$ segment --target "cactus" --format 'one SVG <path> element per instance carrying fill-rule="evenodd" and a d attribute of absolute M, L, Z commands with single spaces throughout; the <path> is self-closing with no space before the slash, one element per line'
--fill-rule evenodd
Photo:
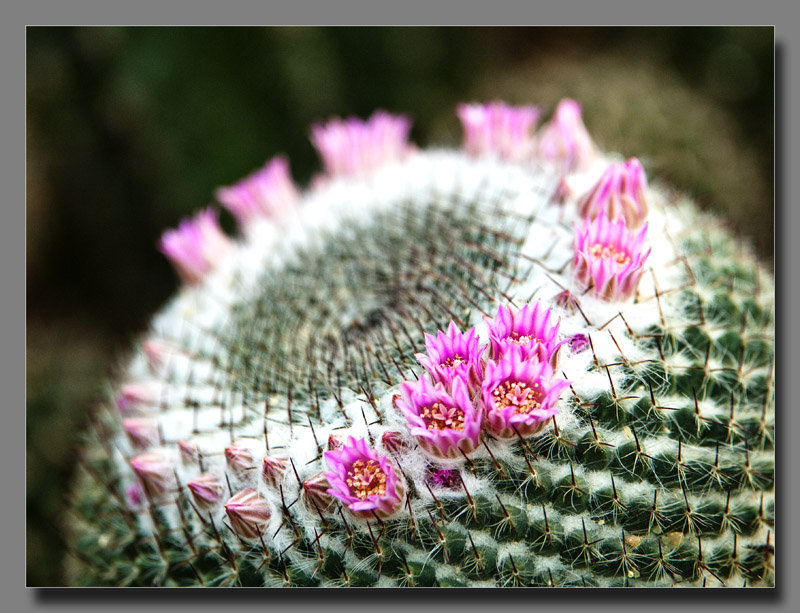
<path fill-rule="evenodd" d="M 465 132 L 463 150 L 418 150 L 407 142 L 409 120 L 377 112 L 369 121 L 335 120 L 311 130 L 325 168 L 304 192 L 295 187 L 283 157 L 216 195 L 242 226 L 236 241 L 222 233 L 210 208 L 163 236 L 161 247 L 185 283 L 176 297 L 157 315 L 86 432 L 66 520 L 70 536 L 69 578 L 74 585 L 419 586 L 737 586 L 774 584 L 774 293 L 771 276 L 715 217 L 700 212 L 690 200 L 648 183 L 639 160 L 624 162 L 600 152 L 584 128 L 578 103 L 563 100 L 551 120 L 535 132 L 540 109 L 496 103 L 458 107 Z"/>

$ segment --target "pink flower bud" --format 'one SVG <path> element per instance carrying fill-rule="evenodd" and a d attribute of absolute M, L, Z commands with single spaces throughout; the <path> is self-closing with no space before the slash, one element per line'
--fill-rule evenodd
<path fill-rule="evenodd" d="M 576 280 L 583 289 L 592 288 L 596 296 L 609 301 L 623 301 L 632 297 L 643 274 L 646 261 L 650 253 L 650 249 L 645 250 L 647 223 L 635 235 L 628 231 L 625 220 L 622 216 L 612 223 L 602 210 L 594 222 L 587 217 L 582 228 L 575 225 L 575 254 L 573 262 L 573 272 Z"/>
<path fill-rule="evenodd" d="M 328 439 L 327 450 L 330 451 L 336 450 L 341 448 L 344 442 L 342 437 L 338 435 L 334 434 L 330 434 Z"/>
<path fill-rule="evenodd" d="M 175 483 L 174 471 L 172 466 L 168 459 L 162 455 L 157 453 L 149 453 L 134 457 L 130 461 L 131 467 L 139 479 L 144 489 L 151 497 L 158 498 L 165 494 L 174 487 Z"/>
<path fill-rule="evenodd" d="M 126 418 L 122 419 L 122 425 L 133 447 L 140 449 L 145 449 L 158 445 L 160 440 L 158 421 L 154 418 L 146 418 Z"/>
<path fill-rule="evenodd" d="M 560 307 L 570 312 L 574 312 L 577 310 L 578 302 L 574 294 L 568 290 L 562 290 L 555 298 L 555 303 Z"/>
<path fill-rule="evenodd" d="M 645 193 L 647 186 L 646 176 L 640 162 L 634 157 L 624 164 L 618 163 L 611 163 L 595 185 L 581 200 L 578 204 L 578 215 L 583 218 L 595 219 L 603 210 L 611 221 L 620 217 L 624 218 L 628 228 L 637 228 L 645 221 L 648 211 Z"/>
<path fill-rule="evenodd" d="M 187 483 L 187 487 L 191 492 L 194 499 L 198 506 L 206 509 L 215 505 L 222 500 L 224 489 L 223 485 L 219 476 L 212 473 L 206 473 L 198 476 Z"/>
<path fill-rule="evenodd" d="M 342 501 L 357 517 L 368 518 L 378 517 L 384 519 L 393 515 L 402 508 L 405 498 L 406 489 L 405 482 L 386 457 L 378 454 L 375 450 L 368 447 L 365 440 L 349 437 L 342 449 L 323 453 L 330 472 L 324 473 L 331 486 L 327 492 Z"/>
<path fill-rule="evenodd" d="M 255 462 L 252 451 L 247 447 L 238 444 L 234 444 L 225 448 L 225 456 L 227 465 L 237 477 L 242 478 L 246 476 L 255 466 Z"/>
<path fill-rule="evenodd" d="M 590 343 L 589 339 L 587 335 L 580 333 L 578 333 L 569 338 L 569 342 L 570 348 L 573 354 L 577 354 L 582 352 L 586 350 L 590 347 Z"/>
<path fill-rule="evenodd" d="M 486 104 L 462 104 L 457 107 L 457 114 L 462 123 L 464 131 L 464 149 L 472 156 L 494 155 L 509 161 L 519 161 L 528 157 L 532 151 L 532 134 L 539 117 L 539 109 L 534 106 L 513 107 L 503 102 L 498 101 Z"/>
<path fill-rule="evenodd" d="M 564 174 L 568 174 L 587 170 L 595 156 L 595 148 L 582 120 L 582 110 L 580 104 L 574 100 L 564 99 L 558 105 L 551 121 L 540 130 L 537 139 L 536 148 L 539 157 L 555 163 Z"/>
<path fill-rule="evenodd" d="M 383 434 L 381 439 L 384 447 L 387 451 L 397 454 L 403 454 L 408 451 L 408 447 L 399 432 L 387 431 L 383 433 Z M 399 396 L 394 396 L 395 401 L 401 397 Z"/>
<path fill-rule="evenodd" d="M 200 282 L 232 248 L 230 241 L 219 226 L 216 212 L 210 208 L 197 213 L 194 218 L 182 221 L 176 229 L 167 231 L 163 234 L 158 247 L 169 259 L 184 282 L 188 284 L 195 284 Z"/>
<path fill-rule="evenodd" d="M 320 473 L 304 481 L 302 485 L 302 493 L 303 499 L 306 505 L 310 510 L 315 511 L 324 512 L 330 510 L 334 503 L 334 499 L 329 493 L 330 484 L 325 475 Z"/>
<path fill-rule="evenodd" d="M 271 512 L 268 502 L 254 488 L 246 488 L 233 495 L 225 504 L 225 510 L 234 532 L 245 539 L 258 539 L 263 533 L 269 522 Z"/>
<path fill-rule="evenodd" d="M 289 463 L 287 458 L 279 456 L 267 456 L 263 458 L 262 467 L 262 477 L 265 483 L 272 487 L 277 488 L 282 481 Z"/>
<path fill-rule="evenodd" d="M 158 404 L 160 386 L 158 382 L 154 381 L 142 381 L 123 385 L 117 398 L 117 403 L 118 407 L 122 413 L 129 413 L 136 409 L 146 409 L 154 406 Z"/>
<path fill-rule="evenodd" d="M 273 217 L 297 205 L 301 196 L 291 177 L 288 161 L 285 157 L 276 157 L 269 161 L 261 168 L 232 186 L 219 188 L 216 192 L 216 199 L 230 210 L 241 227 L 246 227 L 254 219 L 261 217 Z"/>
<path fill-rule="evenodd" d="M 199 449 L 196 443 L 192 441 L 178 441 L 178 446 L 180 451 L 182 462 L 188 466 L 197 462 L 199 457 Z"/>

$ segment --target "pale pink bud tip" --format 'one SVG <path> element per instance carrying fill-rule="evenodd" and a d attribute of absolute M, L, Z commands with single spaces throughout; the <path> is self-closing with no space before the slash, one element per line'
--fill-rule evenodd
<path fill-rule="evenodd" d="M 224 488 L 221 480 L 218 475 L 211 473 L 202 474 L 188 482 L 187 486 L 197 504 L 202 507 L 207 508 L 216 504 L 221 501 L 224 493 Z"/>
<path fill-rule="evenodd" d="M 570 384 L 563 379 L 555 377 L 550 363 L 526 359 L 520 347 L 509 347 L 500 361 L 488 360 L 482 390 L 482 400 L 487 428 L 492 434 L 501 438 L 512 438 L 518 435 L 524 437 L 531 436 L 539 432 L 558 411 L 557 402 L 562 391 Z"/>
<path fill-rule="evenodd" d="M 273 217 L 295 206 L 300 199 L 300 194 L 291 177 L 288 160 L 283 157 L 276 157 L 268 162 L 261 168 L 232 186 L 219 188 L 214 195 L 236 218 L 241 227 L 245 227 L 253 220 L 260 217 Z"/>
<path fill-rule="evenodd" d="M 564 99 L 558 105 L 551 121 L 542 128 L 537 137 L 536 148 L 538 156 L 543 159 L 555 163 L 564 174 L 587 170 L 595 156 L 595 147 L 582 119 L 582 110 L 580 104 L 574 100 Z"/>
<path fill-rule="evenodd" d="M 582 227 L 575 226 L 575 253 L 573 264 L 575 279 L 583 289 L 592 289 L 596 296 L 609 301 L 623 301 L 632 297 L 644 272 L 644 266 L 651 250 L 645 248 L 647 227 L 647 223 L 635 234 L 629 232 L 623 216 L 614 221 L 609 221 L 605 211 L 601 211 L 597 218 L 593 220 L 586 218 Z"/>
<path fill-rule="evenodd" d="M 404 116 L 395 116 L 383 111 L 378 111 L 365 121 L 352 117 L 345 120 L 335 118 L 324 124 L 315 124 L 311 130 L 311 140 L 321 157 L 326 173 L 330 176 L 354 176 L 370 172 L 386 164 L 402 160 L 414 150 L 407 140 L 411 125 L 410 120 Z"/>
<path fill-rule="evenodd" d="M 198 461 L 199 457 L 199 450 L 198 446 L 194 441 L 178 441 L 178 445 L 180 452 L 181 458 L 184 464 L 192 464 Z"/>
<path fill-rule="evenodd" d="M 150 447 L 158 445 L 160 440 L 158 422 L 156 418 L 123 418 L 122 425 L 133 447 L 140 449 L 146 449 Z"/>
<path fill-rule="evenodd" d="M 351 435 L 340 450 L 324 452 L 324 457 L 331 472 L 324 473 L 331 486 L 328 490 L 329 494 L 339 499 L 358 517 L 384 519 L 396 513 L 404 504 L 406 488 L 405 482 L 388 459 L 369 447 L 364 439 L 356 439 Z"/>
<path fill-rule="evenodd" d="M 149 453 L 134 457 L 130 461 L 130 466 L 139 479 L 145 491 L 152 497 L 159 497 L 168 492 L 174 485 L 174 473 L 173 468 L 169 460 L 160 454 L 156 453 Z"/>
<path fill-rule="evenodd" d="M 539 117 L 539 109 L 534 106 L 515 107 L 499 101 L 486 104 L 462 104 L 457 107 L 457 114 L 462 123 L 464 131 L 464 148 L 470 155 L 477 156 L 489 155 L 512 161 L 519 161 L 529 156 L 532 151 L 532 134 Z"/>
<path fill-rule="evenodd" d="M 126 496 L 129 508 L 134 511 L 140 509 L 145 497 L 144 491 L 140 482 L 136 482 L 126 489 Z"/>
<path fill-rule="evenodd" d="M 198 284 L 231 249 L 231 242 L 219 226 L 216 212 L 210 208 L 197 213 L 194 218 L 182 221 L 177 229 L 165 231 L 159 243 L 159 248 L 169 259 L 184 282 L 188 284 Z"/>
<path fill-rule="evenodd" d="M 595 185 L 581 200 L 578 204 L 578 215 L 583 218 L 594 219 L 604 210 L 609 219 L 614 220 L 620 217 L 624 218 L 628 228 L 637 228 L 645 221 L 648 211 L 645 192 L 647 187 L 646 176 L 640 162 L 632 157 L 627 163 L 612 163 L 603 173 Z"/>
<path fill-rule="evenodd" d="M 271 511 L 268 503 L 255 489 L 247 488 L 233 495 L 225 504 L 225 510 L 234 532 L 245 539 L 257 539 L 263 535 L 264 530 L 267 526 L 271 515 Z"/>

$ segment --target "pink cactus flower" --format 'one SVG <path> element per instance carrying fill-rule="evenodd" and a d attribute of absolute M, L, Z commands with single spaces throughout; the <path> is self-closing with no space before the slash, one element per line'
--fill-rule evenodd
<path fill-rule="evenodd" d="M 254 488 L 246 488 L 233 495 L 225 504 L 225 511 L 230 521 L 231 527 L 236 534 L 245 539 L 259 539 L 270 520 L 271 512 L 268 502 Z"/>
<path fill-rule="evenodd" d="M 351 435 L 340 450 L 324 452 L 324 456 L 330 471 L 324 474 L 331 486 L 328 493 L 342 501 L 357 517 L 372 518 L 377 515 L 380 519 L 388 518 L 397 512 L 404 504 L 406 488 L 404 480 L 397 472 L 388 459 L 369 447 L 364 439 L 356 439 Z"/>
<path fill-rule="evenodd" d="M 510 347 L 499 361 L 487 361 L 482 389 L 482 398 L 486 427 L 489 432 L 500 438 L 511 438 L 519 435 L 525 437 L 531 436 L 539 432 L 558 411 L 556 404 L 562 391 L 570 384 L 565 380 L 554 377 L 553 369 L 547 361 L 527 360 L 519 347 Z"/>
<path fill-rule="evenodd" d="M 534 307 L 527 303 L 518 311 L 501 304 L 494 319 L 484 318 L 488 327 L 492 358 L 496 361 L 500 359 L 509 346 L 517 346 L 521 349 L 524 358 L 550 362 L 552 368 L 556 367 L 559 348 L 564 341 L 557 342 L 559 323 L 551 321 L 551 310 L 543 307 L 538 301 Z"/>
<path fill-rule="evenodd" d="M 311 130 L 311 140 L 321 157 L 325 171 L 330 177 L 355 176 L 370 172 L 388 163 L 402 160 L 414 150 L 407 140 L 411 125 L 410 120 L 404 116 L 395 116 L 383 111 L 378 111 L 365 121 L 352 117 L 345 120 L 335 118 L 324 124 L 315 124 Z"/>
<path fill-rule="evenodd" d="M 471 389 L 477 389 L 480 385 L 482 374 L 482 367 L 481 356 L 486 346 L 480 346 L 476 330 L 472 327 L 465 335 L 460 331 L 454 322 L 450 322 L 446 335 L 440 330 L 435 337 L 429 334 L 425 334 L 425 343 L 427 354 L 416 354 L 416 358 L 420 363 L 430 374 L 434 382 L 440 382 L 449 386 L 455 378 L 460 378 L 467 382 Z"/>
<path fill-rule="evenodd" d="M 227 465 L 236 476 L 240 478 L 245 477 L 250 470 L 254 468 L 255 462 L 252 451 L 248 448 L 239 444 L 233 444 L 225 448 L 225 457 Z"/>
<path fill-rule="evenodd" d="M 128 437 L 133 447 L 139 449 L 146 449 L 158 445 L 160 440 L 158 421 L 154 418 L 142 417 L 144 418 L 126 418 L 122 419 L 122 426 Z"/>
<path fill-rule="evenodd" d="M 440 382 L 434 386 L 424 375 L 416 383 L 406 382 L 402 383 L 402 396 L 395 396 L 395 403 L 407 419 L 406 425 L 422 449 L 437 458 L 460 458 L 471 453 L 478 447 L 481 433 L 482 413 L 476 410 L 470 396 L 467 384 L 460 378 L 453 379 L 451 387 L 447 388 Z"/>
<path fill-rule="evenodd" d="M 283 477 L 288 467 L 289 462 L 287 458 L 280 456 L 267 456 L 263 458 L 261 474 L 263 479 L 266 484 L 272 487 L 277 488 L 283 480 Z"/>
<path fill-rule="evenodd" d="M 609 219 L 614 220 L 619 217 L 623 217 L 628 227 L 632 229 L 640 226 L 645 221 L 648 211 L 645 194 L 647 187 L 647 180 L 642 166 L 638 159 L 632 158 L 625 163 L 611 163 L 592 189 L 578 202 L 578 215 L 583 218 L 595 219 L 601 211 L 605 211 Z"/>
<path fill-rule="evenodd" d="M 582 119 L 582 110 L 580 104 L 573 100 L 565 99 L 560 101 L 550 122 L 541 129 L 537 137 L 536 144 L 537 153 L 540 158 L 553 162 L 559 167 L 564 174 L 568 174 L 587 170 L 595 156 L 595 147 Z"/>
<path fill-rule="evenodd" d="M 635 234 L 629 232 L 624 217 L 611 222 L 603 210 L 595 220 L 586 219 L 582 229 L 575 225 L 575 254 L 573 263 L 575 280 L 584 288 L 593 290 L 595 295 L 609 301 L 625 301 L 633 296 L 643 273 L 645 263 L 650 253 L 650 249 L 645 250 L 647 223 Z"/>
<path fill-rule="evenodd" d="M 169 459 L 158 453 L 147 453 L 135 457 L 130 460 L 130 466 L 139 479 L 146 493 L 155 498 L 161 497 L 174 487 L 175 483 L 174 471 Z"/>
<path fill-rule="evenodd" d="M 221 501 L 224 493 L 224 486 L 219 476 L 213 473 L 206 473 L 198 476 L 187 483 L 187 487 L 191 492 L 194 499 L 198 506 L 206 509 L 215 505 Z"/>
<path fill-rule="evenodd" d="M 183 220 L 176 229 L 165 231 L 159 243 L 159 248 L 169 259 L 184 282 L 191 285 L 199 283 L 231 249 L 231 242 L 219 226 L 217 212 L 210 208 L 199 212 L 194 218 Z"/>
<path fill-rule="evenodd" d="M 511 161 L 520 161 L 531 155 L 533 142 L 532 134 L 540 114 L 538 108 L 534 106 L 515 107 L 499 101 L 487 104 L 462 104 L 457 107 L 457 114 L 462 123 L 464 131 L 464 148 L 470 155 L 478 157 L 488 155 Z"/>
<path fill-rule="evenodd" d="M 300 194 L 291 177 L 288 160 L 281 156 L 268 161 L 263 167 L 231 186 L 219 188 L 214 195 L 236 218 L 241 228 L 245 228 L 254 219 L 261 217 L 273 217 L 296 205 L 300 199 Z"/>

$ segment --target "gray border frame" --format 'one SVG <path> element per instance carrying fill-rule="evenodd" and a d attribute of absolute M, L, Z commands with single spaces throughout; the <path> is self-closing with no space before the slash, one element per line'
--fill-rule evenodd
<path fill-rule="evenodd" d="M 798 531 L 787 518 L 789 509 L 797 507 L 798 488 L 779 471 L 778 519 L 781 524 L 781 546 L 777 548 L 778 565 L 776 590 L 678 591 L 629 590 L 513 591 L 420 590 L 387 594 L 377 590 L 328 591 L 324 590 L 219 591 L 25 588 L 25 512 L 24 429 L 25 331 L 22 320 L 25 308 L 24 196 L 25 144 L 25 25 L 112 24 L 319 24 L 332 25 L 429 24 L 654 25 L 775 24 L 776 40 L 776 257 L 778 338 L 777 399 L 781 419 L 777 449 L 781 466 L 794 466 L 798 451 L 791 443 L 797 427 L 781 383 L 783 374 L 793 372 L 797 363 L 798 325 L 787 315 L 798 302 L 798 275 L 791 273 L 800 247 L 792 241 L 800 213 L 790 205 L 797 179 L 790 155 L 799 138 L 790 114 L 789 99 L 797 99 L 797 62 L 792 67 L 791 46 L 798 34 L 787 24 L 797 23 L 798 8 L 784 2 L 674 0 L 657 4 L 628 0 L 583 2 L 567 0 L 540 6 L 521 1 L 431 0 L 382 3 L 366 0 L 295 1 L 288 3 L 192 0 L 113 3 L 96 0 L 30 1 L 3 8 L 0 29 L 0 58 L 4 87 L 0 89 L 2 159 L 0 167 L 6 188 L 0 212 L 0 262 L 4 290 L 0 295 L 0 335 L 3 427 L 0 431 L 2 486 L 0 541 L 4 544 L 0 582 L 4 611 L 164 610 L 169 612 L 212 610 L 234 605 L 238 611 L 262 610 L 266 607 L 323 606 L 325 611 L 377 609 L 381 611 L 417 604 L 460 611 L 484 609 L 487 605 L 519 610 L 551 605 L 572 609 L 590 606 L 593 613 L 634 609 L 665 610 L 694 603 L 709 611 L 753 608 L 792 611 L 800 610 L 800 598 L 792 580 Z"/>

